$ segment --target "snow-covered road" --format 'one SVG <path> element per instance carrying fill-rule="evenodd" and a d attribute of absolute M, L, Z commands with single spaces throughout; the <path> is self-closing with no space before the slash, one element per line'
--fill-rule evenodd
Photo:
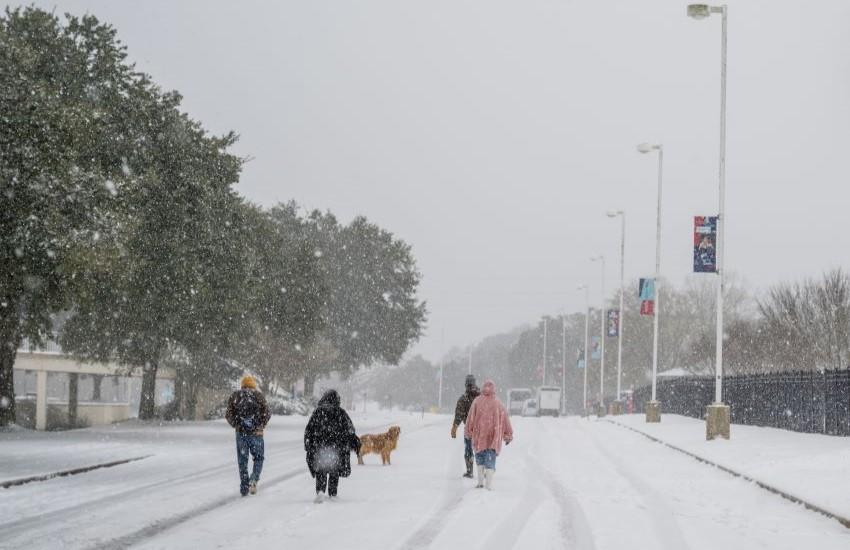
<path fill-rule="evenodd" d="M 499 457 L 494 492 L 474 489 L 471 481 L 462 479 L 462 442 L 448 438 L 449 417 L 370 413 L 353 416 L 359 432 L 381 428 L 392 422 L 402 425 L 402 437 L 391 467 L 382 467 L 374 454 L 341 483 L 339 501 L 313 505 L 313 490 L 301 447 L 304 418 L 275 417 L 266 435 L 267 458 L 258 496 L 239 498 L 231 430 L 223 422 L 193 423 L 162 427 L 131 425 L 77 432 L 70 447 L 94 457 L 99 446 L 105 459 L 142 454 L 154 455 L 138 462 L 69 477 L 0 490 L 0 548 L 118 548 L 173 549 L 242 548 L 485 549 L 538 548 L 617 549 L 629 546 L 650 549 L 850 549 L 850 529 L 754 486 L 609 423 L 578 419 L 514 419 L 516 439 Z M 55 435 L 0 441 L 0 461 L 39 450 L 56 452 Z"/>

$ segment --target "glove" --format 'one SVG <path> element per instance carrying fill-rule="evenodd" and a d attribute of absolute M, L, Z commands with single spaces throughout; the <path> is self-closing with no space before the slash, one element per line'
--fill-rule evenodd
<path fill-rule="evenodd" d="M 459 427 L 455 424 L 453 424 L 451 430 L 451 438 L 456 439 L 457 435 L 457 427 Z"/>

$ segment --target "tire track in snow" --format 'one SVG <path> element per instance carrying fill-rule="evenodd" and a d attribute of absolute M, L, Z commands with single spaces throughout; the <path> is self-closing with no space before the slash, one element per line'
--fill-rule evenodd
<path fill-rule="evenodd" d="M 136 544 L 193 519 L 243 499 L 241 495 L 231 495 L 205 504 L 177 515 L 156 521 L 134 532 L 89 546 L 87 550 L 116 550 L 129 548 Z M 264 490 L 290 480 L 304 473 L 305 468 L 298 468 L 275 477 L 263 483 Z"/>
<path fill-rule="evenodd" d="M 543 499 L 539 496 L 546 491 L 541 479 L 535 476 L 532 482 L 526 483 L 526 489 L 521 499 L 508 515 L 488 537 L 482 548 L 502 550 L 513 550 L 517 545 L 519 538 L 531 517 L 543 503 Z M 528 448 L 525 459 L 525 470 L 527 471 L 535 466 L 531 448 Z"/>
<path fill-rule="evenodd" d="M 445 527 L 445 521 L 460 504 L 468 490 L 461 484 L 462 480 L 455 480 L 456 466 L 455 461 L 457 460 L 456 449 L 450 448 L 446 462 L 446 481 L 442 498 L 438 504 L 434 513 L 409 537 L 399 546 L 399 550 L 415 550 L 428 548 Z"/>
<path fill-rule="evenodd" d="M 650 517 L 653 530 L 658 537 L 657 541 L 665 548 L 671 550 L 688 550 L 689 546 L 686 541 L 673 512 L 662 495 L 655 490 L 643 480 L 619 457 L 605 446 L 594 433 L 581 423 L 578 423 L 579 429 L 592 444 L 597 451 L 609 462 L 619 475 L 632 485 L 644 501 L 646 505 L 645 510 Z"/>
<path fill-rule="evenodd" d="M 536 458 L 531 458 L 532 462 L 536 465 L 539 473 L 540 482 L 544 484 L 550 491 L 561 511 L 559 524 L 562 538 L 566 548 L 578 550 L 595 550 L 593 531 L 580 503 L 570 490 L 556 477 L 552 471 L 541 464 Z"/>
<path fill-rule="evenodd" d="M 197 472 L 176 477 L 171 477 L 104 496 L 54 510 L 45 513 L 27 517 L 0 525 L 0 532 L 4 537 L 30 531 L 33 528 L 46 525 L 58 519 L 69 519 L 77 516 L 88 515 L 92 507 L 100 509 L 111 503 L 117 502 L 122 503 L 128 498 L 142 494 L 146 496 L 150 490 L 166 486 L 170 488 L 195 482 L 235 468 L 232 462 L 228 463 L 204 469 Z M 295 453 L 300 449 L 286 449 L 266 456 L 266 458 L 281 458 Z"/>

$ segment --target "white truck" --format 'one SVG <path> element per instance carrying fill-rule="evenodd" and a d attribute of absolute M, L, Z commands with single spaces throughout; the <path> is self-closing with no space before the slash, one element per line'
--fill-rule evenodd
<path fill-rule="evenodd" d="M 554 386 L 542 386 L 537 389 L 537 402 L 538 408 L 537 412 L 538 416 L 549 415 L 557 417 L 560 415 L 561 403 L 561 388 Z"/>

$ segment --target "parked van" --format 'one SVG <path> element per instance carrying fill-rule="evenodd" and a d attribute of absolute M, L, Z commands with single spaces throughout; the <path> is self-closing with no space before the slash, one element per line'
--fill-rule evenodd
<path fill-rule="evenodd" d="M 527 388 L 514 388 L 507 390 L 507 409 L 509 414 L 524 414 L 523 412 L 524 406 L 527 400 L 533 398 L 534 394 L 532 390 Z"/>

